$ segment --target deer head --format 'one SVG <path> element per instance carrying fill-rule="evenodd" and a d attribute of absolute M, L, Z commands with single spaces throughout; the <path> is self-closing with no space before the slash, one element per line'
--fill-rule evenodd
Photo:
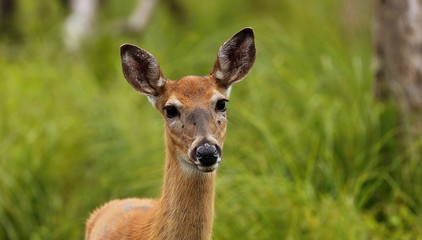
<path fill-rule="evenodd" d="M 252 28 L 245 28 L 234 35 L 220 47 L 212 72 L 206 76 L 187 76 L 175 81 L 168 80 L 162 73 L 157 59 L 151 54 L 144 50 L 133 45 L 125 44 L 121 46 L 121 56 L 123 72 L 126 79 L 133 88 L 140 93 L 146 95 L 155 107 L 160 111 L 165 121 L 165 133 L 167 144 L 167 153 L 173 155 L 175 160 L 182 169 L 197 172 L 211 172 L 217 169 L 222 158 L 222 148 L 226 133 L 227 119 L 226 106 L 232 85 L 245 77 L 253 65 L 256 53 L 254 41 L 254 34 Z"/>

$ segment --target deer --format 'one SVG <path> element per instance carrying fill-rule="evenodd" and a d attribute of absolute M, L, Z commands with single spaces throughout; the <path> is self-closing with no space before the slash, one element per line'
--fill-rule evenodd
<path fill-rule="evenodd" d="M 164 178 L 160 197 L 156 199 L 145 199 L 133 198 L 113 200 L 98 208 L 91 214 L 86 224 L 85 239 L 90 240 L 125 239 L 130 240 L 211 240 L 214 211 L 215 187 L 216 170 L 221 163 L 223 154 L 222 149 L 226 134 L 227 120 L 226 104 L 229 97 L 232 85 L 244 79 L 254 64 L 256 53 L 253 28 L 245 28 L 235 34 L 222 45 L 219 49 L 215 63 L 210 74 L 205 76 L 186 76 L 175 81 L 167 79 L 162 73 L 157 59 L 147 51 L 130 44 L 124 44 L 120 48 L 123 75 L 131 86 L 138 92 L 147 96 L 152 105 L 160 112 L 164 119 L 165 151 Z"/>

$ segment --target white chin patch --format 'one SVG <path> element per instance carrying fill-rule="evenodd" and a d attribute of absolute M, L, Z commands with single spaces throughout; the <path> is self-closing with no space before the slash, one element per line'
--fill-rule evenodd
<path fill-rule="evenodd" d="M 181 168 L 185 173 L 190 174 L 198 174 L 198 169 L 194 163 L 190 161 L 187 157 L 183 157 L 179 156 L 178 158 Z"/>
<path fill-rule="evenodd" d="M 197 168 L 202 171 L 205 172 L 212 172 L 218 168 L 219 164 L 218 162 L 216 163 L 215 164 L 211 166 L 207 166 L 197 165 Z"/>
<path fill-rule="evenodd" d="M 211 166 L 206 166 L 200 165 L 198 161 L 195 163 L 194 163 L 187 158 L 185 157 L 178 157 L 178 159 L 180 163 L 180 165 L 183 171 L 188 174 L 199 174 L 203 172 L 205 173 L 212 172 L 218 168 L 221 161 L 221 158 L 218 159 L 216 163 Z"/>

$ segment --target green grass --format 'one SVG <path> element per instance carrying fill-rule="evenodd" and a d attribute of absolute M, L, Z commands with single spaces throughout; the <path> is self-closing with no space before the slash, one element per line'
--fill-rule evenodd
<path fill-rule="evenodd" d="M 422 168 L 418 151 L 422 144 L 421 138 L 408 146 L 399 135 L 398 114 L 393 104 L 376 102 L 372 95 L 372 51 L 370 35 L 369 11 L 361 14 L 366 22 L 351 34 L 342 20 L 341 1 L 330 0 L 278 1 L 214 1 L 206 3 L 190 0 L 181 1 L 186 11 L 186 23 L 179 24 L 166 6 L 160 5 L 150 25 L 142 35 L 123 35 L 110 29 L 131 11 L 135 1 L 108 1 L 98 17 L 97 28 L 78 54 L 66 52 L 61 42 L 61 25 L 66 11 L 55 1 L 37 1 L 22 0 L 18 12 L 19 16 L 13 34 L 0 38 L 0 239 L 82 239 L 85 220 L 94 208 L 111 199 L 133 196 L 152 197 L 159 195 L 164 154 L 163 137 L 163 121 L 144 96 L 138 95 L 124 80 L 120 70 L 119 45 L 129 42 L 145 48 L 157 57 L 166 76 L 174 80 L 189 74 L 206 75 L 211 69 L 219 46 L 235 32 L 246 26 L 254 27 L 256 37 L 257 59 L 253 69 L 244 81 L 234 86 L 228 108 L 230 117 L 224 162 L 218 172 L 214 239 L 420 239 L 422 235 Z"/>

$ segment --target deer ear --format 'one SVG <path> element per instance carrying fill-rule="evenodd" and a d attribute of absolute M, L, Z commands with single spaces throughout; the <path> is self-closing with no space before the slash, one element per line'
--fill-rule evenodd
<path fill-rule="evenodd" d="M 221 87 L 228 88 L 233 84 L 243 79 L 247 74 L 253 65 L 255 60 L 256 52 L 254 41 L 254 33 L 252 28 L 244 28 L 233 36 L 228 40 L 220 47 L 214 67 L 211 73 L 217 81 L 217 82 Z"/>
<path fill-rule="evenodd" d="M 159 64 L 157 60 L 153 55 L 146 51 L 133 45 L 125 44 L 120 47 L 123 74 L 126 79 L 133 88 L 140 93 L 144 94 L 151 98 L 154 98 L 160 95 L 162 87 L 165 83 L 166 79 L 162 74 L 160 70 Z"/>

